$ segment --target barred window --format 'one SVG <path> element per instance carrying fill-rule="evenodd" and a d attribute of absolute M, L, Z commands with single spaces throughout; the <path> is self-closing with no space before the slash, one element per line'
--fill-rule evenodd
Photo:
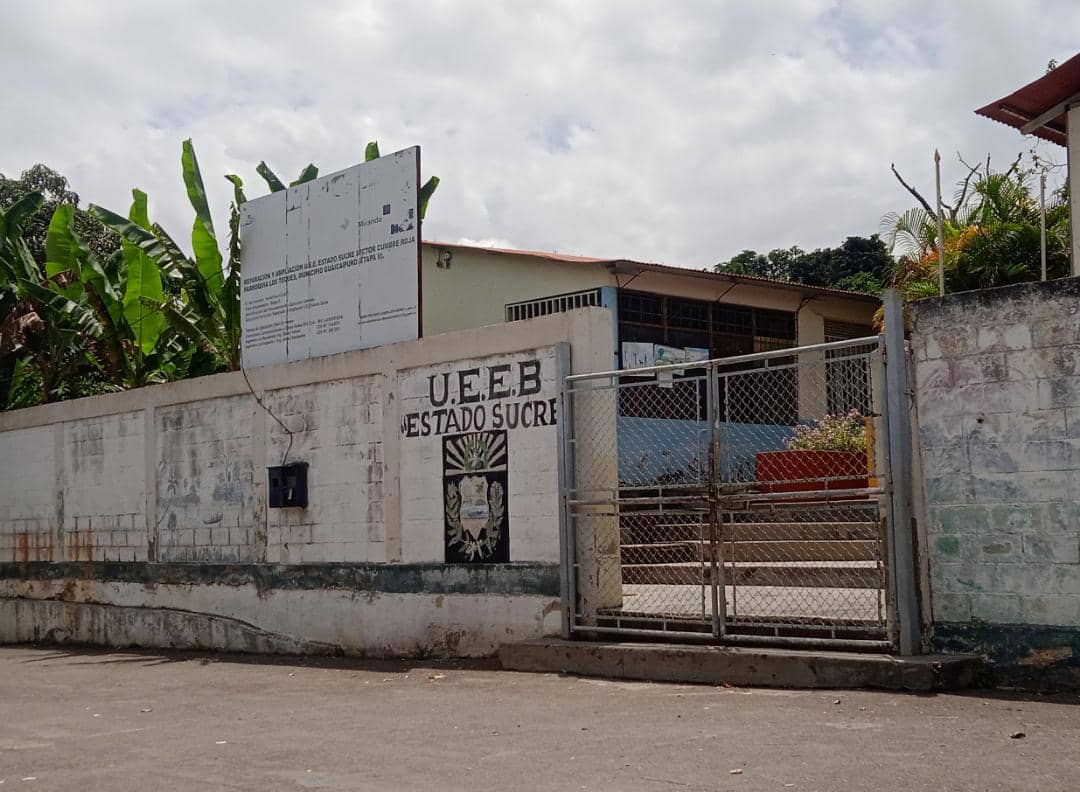
<path fill-rule="evenodd" d="M 560 313 L 588 306 L 599 306 L 601 302 L 599 289 L 588 290 L 525 301 L 506 305 L 506 321 L 511 322 L 529 319 L 556 313 Z"/>
<path fill-rule="evenodd" d="M 826 395 L 827 409 L 830 414 L 845 414 L 854 408 L 864 415 L 873 413 L 871 373 L 869 362 L 865 357 L 852 357 L 871 351 L 873 346 L 869 345 L 837 350 L 831 350 L 826 353 Z M 841 341 L 872 336 L 876 333 L 871 326 L 826 320 L 824 324 L 825 342 Z"/>

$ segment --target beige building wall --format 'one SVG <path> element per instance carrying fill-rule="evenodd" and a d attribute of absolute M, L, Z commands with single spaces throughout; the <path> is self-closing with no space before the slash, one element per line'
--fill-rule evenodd
<path fill-rule="evenodd" d="M 511 255 L 458 247 L 449 248 L 452 256 L 448 267 L 438 266 L 440 247 L 425 244 L 423 250 L 422 302 L 424 335 L 427 336 L 505 322 L 505 304 L 531 299 L 615 285 L 614 277 L 602 263 L 564 263 L 522 255 Z"/>

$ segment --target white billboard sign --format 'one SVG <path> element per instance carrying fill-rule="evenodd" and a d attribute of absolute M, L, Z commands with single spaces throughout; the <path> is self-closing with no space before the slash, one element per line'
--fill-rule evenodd
<path fill-rule="evenodd" d="M 243 366 L 251 367 L 310 358 L 418 338 L 420 325 L 420 296 L 419 147 L 412 147 L 245 203 L 240 206 L 242 346 Z"/>

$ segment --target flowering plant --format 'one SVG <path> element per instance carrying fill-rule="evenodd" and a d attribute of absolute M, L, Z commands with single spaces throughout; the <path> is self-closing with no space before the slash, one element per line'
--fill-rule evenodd
<path fill-rule="evenodd" d="M 786 447 L 791 450 L 867 452 L 867 438 L 864 420 L 859 411 L 853 409 L 845 415 L 826 415 L 821 419 L 813 423 L 796 426 L 794 435 L 785 440 Z"/>

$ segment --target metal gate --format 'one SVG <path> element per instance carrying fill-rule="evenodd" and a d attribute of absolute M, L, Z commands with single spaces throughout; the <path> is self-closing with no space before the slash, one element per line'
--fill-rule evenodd
<path fill-rule="evenodd" d="M 895 645 L 886 548 L 890 492 L 882 337 L 870 337 L 700 362 L 567 376 L 562 383 L 563 558 L 566 631 L 579 634 L 645 636 L 706 641 L 796 643 L 888 649 Z"/>

